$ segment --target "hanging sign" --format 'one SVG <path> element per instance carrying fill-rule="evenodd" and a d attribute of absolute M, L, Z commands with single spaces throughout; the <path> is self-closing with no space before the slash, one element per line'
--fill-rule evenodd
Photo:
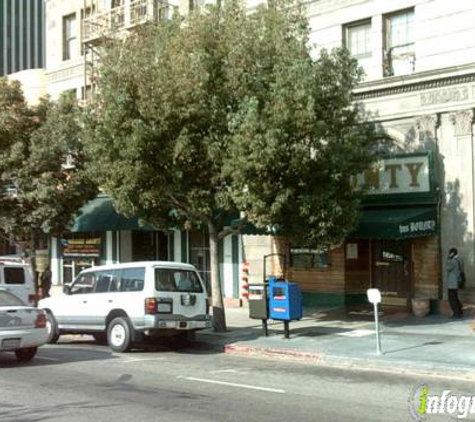
<path fill-rule="evenodd" d="M 93 238 L 73 238 L 69 239 L 65 238 L 61 239 L 61 241 L 63 248 L 63 257 L 66 258 L 91 257 L 100 257 L 101 253 L 101 237 L 95 237 Z"/>

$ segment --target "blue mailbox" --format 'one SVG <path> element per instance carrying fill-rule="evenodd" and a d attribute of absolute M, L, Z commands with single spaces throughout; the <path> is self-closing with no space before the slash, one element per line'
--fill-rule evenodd
<path fill-rule="evenodd" d="M 302 295 L 299 285 L 297 283 L 282 281 L 277 281 L 275 276 L 271 276 L 269 279 L 269 318 L 276 320 L 288 321 L 301 319 L 303 314 L 302 303 L 303 302 Z"/>

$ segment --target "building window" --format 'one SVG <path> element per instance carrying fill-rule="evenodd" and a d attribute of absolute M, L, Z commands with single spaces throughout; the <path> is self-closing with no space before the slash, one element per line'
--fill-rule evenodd
<path fill-rule="evenodd" d="M 172 19 L 174 12 L 175 14 L 175 10 L 172 6 L 168 5 L 165 5 L 158 8 L 158 21 L 161 22 Z"/>
<path fill-rule="evenodd" d="M 125 24 L 125 17 L 124 0 L 112 0 L 111 7 L 111 24 L 113 29 L 117 29 L 122 28 Z M 132 6 L 135 11 L 140 5 L 140 1 L 139 3 L 136 3 Z"/>
<path fill-rule="evenodd" d="M 72 14 L 63 17 L 63 60 L 69 60 L 77 56 L 78 51 L 76 23 L 76 14 Z"/>
<path fill-rule="evenodd" d="M 93 86 L 90 84 L 87 85 L 82 87 L 81 88 L 81 100 L 85 102 L 89 102 L 92 101 L 93 95 Z"/>
<path fill-rule="evenodd" d="M 311 249 L 296 247 L 290 247 L 290 267 L 300 269 L 326 269 L 328 266 L 328 252 L 320 249 Z"/>
<path fill-rule="evenodd" d="M 414 32 L 414 9 L 404 11 L 385 16 L 384 21 L 385 29 L 385 45 L 384 72 L 385 76 L 397 76 L 410 74 L 415 71 L 415 55 Z"/>
<path fill-rule="evenodd" d="M 352 57 L 358 60 L 359 65 L 364 69 L 367 75 L 371 64 L 372 49 L 371 42 L 371 20 L 366 20 L 346 25 L 344 31 L 345 46 L 350 52 Z"/>

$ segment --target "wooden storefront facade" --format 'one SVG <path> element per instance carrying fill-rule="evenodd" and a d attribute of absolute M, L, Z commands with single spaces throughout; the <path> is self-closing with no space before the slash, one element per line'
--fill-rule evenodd
<path fill-rule="evenodd" d="M 321 250 L 315 249 L 298 249 L 283 239 L 277 240 L 280 250 L 285 251 L 289 265 L 286 276 L 290 280 L 299 282 L 303 292 L 305 306 L 352 306 L 366 303 L 366 289 L 379 288 L 383 297 L 383 304 L 410 309 L 412 299 L 427 299 L 436 303 L 441 297 L 441 272 L 440 229 L 438 211 L 438 192 L 432 155 L 428 151 L 414 154 L 402 154 L 383 159 L 373 170 L 373 179 L 364 203 L 357 229 L 340 245 Z M 362 175 L 361 182 L 368 181 L 368 175 Z M 404 167 L 409 171 L 404 175 Z"/>

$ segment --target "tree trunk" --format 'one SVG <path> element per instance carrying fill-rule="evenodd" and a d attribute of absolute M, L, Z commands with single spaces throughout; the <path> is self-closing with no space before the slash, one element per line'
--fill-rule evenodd
<path fill-rule="evenodd" d="M 218 233 L 216 227 L 213 222 L 208 222 L 210 250 L 210 263 L 211 281 L 212 299 L 213 321 L 213 327 L 215 332 L 226 332 L 226 320 L 220 281 L 219 272 L 218 238 Z"/>

